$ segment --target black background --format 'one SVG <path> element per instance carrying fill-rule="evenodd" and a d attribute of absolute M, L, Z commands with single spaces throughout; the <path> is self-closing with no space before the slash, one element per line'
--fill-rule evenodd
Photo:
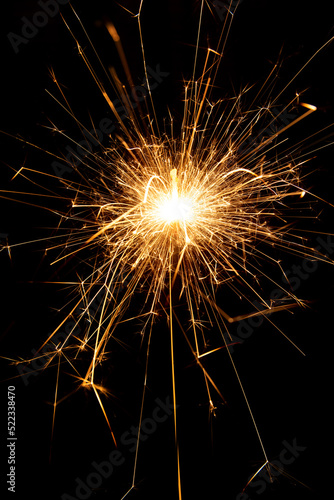
<path fill-rule="evenodd" d="M 235 350 L 235 359 L 270 459 L 276 459 L 283 448 L 282 440 L 293 441 L 306 448 L 286 472 L 309 487 L 305 487 L 282 475 L 259 496 L 254 489 L 247 490 L 250 498 L 325 498 L 331 481 L 332 429 L 330 419 L 331 379 L 333 272 L 329 265 L 319 263 L 318 270 L 303 281 L 297 293 L 299 297 L 310 301 L 310 309 L 278 315 L 275 323 L 307 353 L 304 358 L 273 329 L 264 325 Z M 76 134 L 75 126 L 44 90 L 54 90 L 47 68 L 53 67 L 77 116 L 88 122 L 88 111 L 96 121 L 110 114 L 78 55 L 76 45 L 58 15 L 15 55 L 6 37 L 9 31 L 20 33 L 23 15 L 30 19 L 39 8 L 34 1 L 12 1 L 4 15 L 1 41 L 2 55 L 1 129 L 53 152 L 59 151 L 64 144 L 47 127 L 50 119 L 71 134 Z M 235 376 L 224 353 L 213 357 L 205 365 L 219 386 L 228 404 L 224 406 L 214 394 L 217 412 L 211 426 L 204 383 L 183 342 L 176 340 L 181 464 L 184 498 L 197 497 L 235 499 L 252 473 L 260 466 L 263 457 Z M 75 497 L 75 477 L 85 480 L 92 469 L 92 462 L 105 460 L 114 446 L 93 393 L 77 392 L 58 407 L 55 428 L 51 447 L 52 410 L 56 373 L 53 367 L 23 384 L 20 377 L 12 379 L 17 393 L 17 499 L 29 497 L 59 499 L 65 492 Z M 244 0 L 236 14 L 217 82 L 217 95 L 226 95 L 246 84 L 263 81 L 282 49 L 282 66 L 276 88 L 281 89 L 325 41 L 334 35 L 332 13 L 328 4 L 316 8 L 303 2 Z M 68 289 L 40 283 L 52 277 L 49 257 L 44 255 L 44 244 L 36 244 L 13 247 L 11 261 L 5 251 L 0 254 L 2 270 L 1 352 L 4 357 L 29 357 L 63 317 L 60 309 L 66 300 Z M 182 109 L 182 80 L 191 74 L 200 1 L 146 1 L 143 8 L 143 31 L 147 63 L 154 68 L 157 64 L 171 75 L 153 92 L 158 116 L 164 117 L 167 105 L 179 119 Z M 105 363 L 104 382 L 117 397 L 104 401 L 114 432 L 118 437 L 137 423 L 144 368 L 136 330 L 121 332 L 130 349 L 121 349 Z M 98 0 L 94 2 L 73 2 L 104 63 L 121 70 L 112 41 L 101 25 L 105 16 L 112 19 L 120 33 L 135 83 L 140 84 L 144 76 L 136 20 L 114 2 Z M 177 498 L 173 422 L 171 416 L 142 446 L 139 457 L 137 491 L 132 491 L 128 498 Z M 317 105 L 319 111 L 290 133 L 292 141 L 333 122 L 333 46 L 320 53 L 281 97 L 284 103 L 304 89 L 304 101 Z M 43 237 L 47 228 L 55 226 L 58 219 L 51 212 L 2 199 L 0 233 L 12 244 Z M 51 172 L 52 157 L 6 136 L 1 136 L 2 152 L 1 178 L 3 189 L 27 192 L 35 188 L 21 178 L 10 182 L 13 171 L 25 163 L 29 168 Z M 161 321 L 152 338 L 146 416 L 150 418 L 157 396 L 163 400 L 172 394 L 168 330 Z M 89 498 L 120 499 L 131 483 L 134 455 L 120 443 L 120 450 L 126 461 Z M 333 201 L 332 148 L 326 148 L 312 160 L 308 185 L 319 196 Z M 219 16 L 212 16 L 206 8 L 200 46 L 214 45 L 222 26 Z M 314 209 L 320 220 L 310 222 L 310 230 L 332 232 L 332 210 L 320 202 Z M 6 390 L 9 378 L 17 375 L 17 370 L 2 359 L 1 412 L 6 417 Z M 84 39 L 68 5 L 60 9 L 77 34 Z M 282 256 L 285 270 L 301 263 L 296 256 Z M 61 395 L 74 385 L 65 373 L 60 379 Z M 137 13 L 139 1 L 124 1 L 122 5 Z M 57 193 L 60 189 L 55 178 L 42 182 Z M 1 428 L 1 448 L 5 449 L 6 423 Z M 15 195 L 17 200 L 32 201 L 30 196 Z M 0 489 L 6 494 L 4 477 Z M 72 272 L 64 270 L 66 280 Z M 236 307 L 228 302 L 225 309 Z M 4 461 L 1 470 L 8 470 Z"/>

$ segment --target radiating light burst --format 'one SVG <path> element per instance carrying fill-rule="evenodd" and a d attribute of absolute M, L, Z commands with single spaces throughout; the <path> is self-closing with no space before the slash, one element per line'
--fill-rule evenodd
<path fill-rule="evenodd" d="M 259 151 L 238 155 L 238 146 L 231 143 L 227 153 L 224 145 L 211 143 L 211 147 L 198 149 L 193 139 L 190 149 L 186 138 L 180 145 L 180 151 L 171 151 L 176 145 L 151 138 L 152 144 L 138 136 L 136 149 L 124 147 L 128 157 L 115 155 L 116 148 L 110 148 L 107 161 L 101 174 L 102 183 L 92 190 L 78 189 L 73 207 L 77 210 L 90 208 L 96 210 L 96 218 L 85 221 L 84 229 L 69 236 L 81 247 L 95 244 L 97 249 L 106 248 L 105 274 L 109 274 L 109 269 L 117 269 L 118 274 L 132 277 L 135 288 L 148 273 L 152 275 L 150 288 L 153 292 L 153 300 L 155 304 L 159 301 L 161 292 L 165 286 L 173 255 L 178 255 L 177 271 L 181 278 L 184 289 L 190 296 L 200 289 L 206 293 L 206 285 L 200 283 L 204 276 L 210 277 L 211 284 L 217 284 L 235 276 L 247 275 L 252 276 L 257 272 L 252 262 L 248 262 L 248 255 L 257 253 L 257 242 L 294 247 L 297 252 L 303 248 L 302 238 L 289 237 L 288 228 L 281 223 L 285 208 L 283 202 L 286 197 L 302 197 L 305 192 L 299 186 L 299 166 L 286 161 L 268 160 Z M 115 172 L 116 186 L 111 190 L 107 177 L 112 174 L 109 170 L 109 162 Z M 195 137 L 203 143 L 203 130 Z M 96 271 L 100 277 L 101 271 L 99 267 Z M 261 259 L 268 257 L 259 253 Z"/>
<path fill-rule="evenodd" d="M 183 121 L 176 133 L 173 128 L 173 119 L 162 133 L 159 129 L 147 74 L 144 46 L 142 40 L 143 58 L 149 96 L 145 102 L 147 115 L 140 120 L 130 102 L 126 87 L 114 73 L 112 81 L 128 113 L 128 120 L 124 123 L 74 34 L 80 55 L 94 78 L 101 93 L 118 122 L 118 131 L 101 153 L 92 153 L 87 146 L 87 156 L 77 172 L 80 180 L 63 180 L 71 207 L 68 213 L 62 213 L 57 235 L 47 250 L 58 251 L 53 265 L 83 254 L 90 271 L 79 277 L 70 300 L 70 312 L 45 342 L 49 341 L 68 318 L 75 318 L 75 326 L 64 342 L 49 354 L 51 363 L 59 357 L 72 369 L 78 387 L 92 388 L 116 442 L 112 422 L 104 409 L 103 397 L 108 392 L 99 379 L 97 368 L 107 362 L 110 342 L 120 324 L 126 321 L 142 321 L 141 336 L 151 337 L 157 317 L 165 316 L 170 329 L 175 438 L 176 443 L 178 498 L 182 498 L 182 475 L 177 428 L 177 384 L 174 371 L 174 325 L 177 321 L 204 379 L 211 414 L 215 411 L 214 398 L 225 400 L 213 377 L 202 363 L 202 358 L 218 350 L 227 350 L 260 444 L 266 467 L 269 462 L 262 438 L 233 359 L 228 349 L 229 335 L 228 325 L 242 319 L 243 313 L 234 318 L 215 300 L 217 287 L 223 284 L 239 297 L 254 297 L 264 306 L 249 315 L 263 315 L 304 304 L 290 291 L 285 289 L 262 270 L 262 262 L 281 266 L 272 254 L 272 247 L 299 255 L 328 260 L 312 249 L 307 249 L 305 238 L 292 228 L 287 217 L 309 192 L 301 185 L 302 168 L 307 159 L 293 156 L 294 146 L 285 146 L 284 132 L 316 110 L 315 106 L 301 102 L 297 94 L 279 113 L 293 106 L 302 111 L 289 125 L 258 140 L 255 132 L 258 121 L 276 124 L 270 112 L 282 93 L 272 97 L 267 106 L 243 110 L 243 98 L 248 89 L 226 101 L 215 101 L 211 95 L 223 48 L 207 49 L 205 63 L 198 78 L 193 78 L 185 84 Z M 116 28 L 110 22 L 106 25 L 120 53 L 130 93 L 132 84 L 129 70 Z M 279 302 L 269 301 L 261 292 L 261 280 L 269 282 L 282 290 L 284 296 Z M 181 296 L 187 304 L 188 324 L 181 325 L 173 304 Z M 61 106 L 71 115 L 81 130 L 85 128 L 74 115 L 54 74 L 53 79 L 60 93 Z M 216 325 L 221 340 L 211 347 L 208 337 L 211 333 L 203 327 L 203 315 L 208 324 Z M 141 311 L 133 319 L 130 303 L 145 295 Z M 147 371 L 147 364 L 138 427 L 143 418 Z M 103 297 L 100 307 L 92 312 L 92 304 L 101 291 Z M 79 370 L 77 361 L 83 353 L 87 354 L 85 368 Z M 180 283 L 180 295 L 175 299 L 174 288 L 176 278 Z M 137 453 L 132 484 L 130 491 L 136 486 Z M 77 325 L 82 325 L 81 334 L 73 333 Z M 54 409 L 58 405 L 56 389 Z M 141 34 L 140 10 L 138 20 Z M 66 135 L 56 127 L 58 133 Z"/>

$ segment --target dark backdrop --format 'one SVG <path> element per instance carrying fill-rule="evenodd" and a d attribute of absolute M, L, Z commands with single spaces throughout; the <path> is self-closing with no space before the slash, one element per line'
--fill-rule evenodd
<path fill-rule="evenodd" d="M 296 443 L 303 449 L 282 475 L 260 495 L 253 486 L 243 498 L 282 498 L 293 494 L 294 498 L 325 498 L 331 480 L 330 459 L 332 453 L 330 403 L 333 272 L 329 265 L 319 264 L 317 271 L 302 280 L 297 295 L 309 302 L 309 309 L 278 315 L 276 322 L 307 354 L 303 357 L 273 329 L 263 325 L 246 341 L 235 347 L 234 356 L 270 459 L 278 459 L 285 442 Z M 94 468 L 92 463 L 105 461 L 115 446 L 93 394 L 81 392 L 74 394 L 58 407 L 53 438 L 51 434 L 54 393 L 57 371 L 55 366 L 24 381 L 15 368 L 4 358 L 1 391 L 1 411 L 6 416 L 6 394 L 9 378 L 16 388 L 17 430 L 17 498 L 60 499 L 65 492 L 75 498 L 76 477 L 85 482 Z M 11 1 L 2 17 L 1 50 L 1 129 L 53 152 L 66 146 L 49 128 L 49 119 L 71 134 L 77 133 L 73 123 L 44 90 L 53 88 L 48 69 L 53 67 L 78 117 L 88 123 L 88 111 L 95 121 L 111 115 L 78 56 L 76 46 L 58 14 L 15 54 L 7 38 L 8 32 L 20 34 L 23 16 L 30 20 L 40 8 L 35 1 Z M 205 387 L 180 335 L 176 332 L 180 443 L 184 498 L 197 497 L 236 499 L 248 478 L 261 464 L 262 456 L 248 412 L 226 355 L 213 356 L 205 365 L 219 385 L 227 403 L 223 405 L 215 394 L 216 416 L 210 420 Z M 293 2 L 244 0 L 236 13 L 214 95 L 225 96 L 247 84 L 263 81 L 281 51 L 282 66 L 277 84 L 280 89 L 333 33 L 330 3 L 317 7 L 298 0 Z M 43 282 L 62 275 L 70 279 L 72 270 L 52 271 L 44 242 L 13 247 L 10 260 L 7 251 L 0 252 L 2 278 L 1 351 L 5 358 L 29 357 L 32 349 L 37 349 L 63 316 L 61 310 L 69 290 Z M 182 80 L 191 74 L 196 34 L 193 23 L 199 14 L 200 1 L 146 1 L 143 8 L 143 35 L 148 65 L 170 74 L 153 93 L 158 116 L 164 117 L 168 105 L 178 121 L 182 110 Z M 129 349 L 119 349 L 104 366 L 103 381 L 117 397 L 103 400 L 117 438 L 136 425 L 144 370 L 144 358 L 136 332 L 124 330 L 120 337 L 130 345 Z M 112 19 L 120 33 L 135 83 L 141 83 L 144 75 L 135 19 L 115 2 L 97 0 L 93 2 L 73 2 L 104 63 L 121 70 L 112 41 L 101 27 L 104 17 Z M 129 498 L 177 498 L 175 456 L 173 441 L 173 420 L 170 416 L 140 447 L 138 466 L 138 490 L 130 493 Z M 333 122 L 333 46 L 322 52 L 291 85 L 282 99 L 284 104 L 297 92 L 306 90 L 303 99 L 317 106 L 319 111 L 289 134 L 293 141 Z M 4 245 L 39 239 L 57 223 L 57 217 L 51 212 L 7 200 L 1 200 L 0 234 Z M 1 180 L 4 189 L 27 192 L 38 188 L 19 178 L 10 183 L 13 171 L 24 164 L 32 169 L 52 172 L 52 156 L 1 134 L 2 151 Z M 164 402 L 171 394 L 168 329 L 160 322 L 152 338 L 146 417 L 151 417 L 158 397 Z M 82 489 L 81 498 L 121 499 L 131 482 L 134 454 L 120 441 L 119 450 L 125 461 L 89 495 Z M 333 200 L 332 148 L 327 148 L 314 155 L 307 183 L 318 196 Z M 216 41 L 225 18 L 223 2 L 216 2 L 217 11 L 213 17 L 205 8 L 201 48 Z M 310 231 L 332 231 L 332 209 L 319 202 L 313 211 L 319 222 L 310 221 Z M 68 4 L 60 8 L 80 39 L 85 40 Z M 303 259 L 286 254 L 283 267 L 288 270 L 302 264 Z M 60 394 L 64 395 L 73 382 L 65 372 L 60 379 Z M 38 202 L 65 210 L 67 203 L 37 198 Z M 47 187 L 59 193 L 58 180 L 49 178 L 44 181 Z M 129 11 L 137 12 L 139 1 L 122 2 Z M 11 195 L 18 200 L 37 202 L 27 195 Z M 1 429 L 1 448 L 5 450 L 6 426 Z M 226 309 L 235 307 L 233 300 L 227 297 Z M 5 451 L 2 470 L 7 470 Z M 203 62 L 204 52 L 200 50 L 199 59 Z M 0 487 L 6 492 L 5 478 Z M 318 244 L 315 236 L 309 244 Z M 224 293 L 219 296 L 223 305 Z"/>

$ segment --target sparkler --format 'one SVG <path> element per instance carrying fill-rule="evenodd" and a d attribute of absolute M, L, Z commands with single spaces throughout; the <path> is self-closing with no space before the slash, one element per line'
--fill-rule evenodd
<path fill-rule="evenodd" d="M 284 133 L 316 110 L 314 105 L 301 102 L 298 94 L 279 114 L 294 105 L 304 111 L 288 125 L 257 143 L 253 138 L 257 123 L 268 117 L 283 92 L 274 97 L 266 108 L 243 110 L 243 99 L 248 89 L 226 102 L 214 102 L 211 95 L 226 39 L 223 34 L 217 48 L 207 49 L 204 65 L 198 78 L 196 58 L 191 80 L 185 84 L 183 120 L 179 131 L 175 133 L 172 120 L 168 131 L 160 132 L 147 72 L 141 24 L 142 1 L 137 14 L 148 94 L 146 118 L 139 118 L 120 79 L 114 73 L 112 83 L 130 118 L 124 122 L 76 36 L 67 24 L 77 44 L 79 53 L 118 122 L 118 132 L 101 155 L 91 154 L 87 147 L 85 159 L 77 170 L 78 180 L 62 180 L 70 194 L 71 209 L 62 215 L 58 234 L 47 251 L 59 250 L 52 265 L 59 265 L 83 254 L 91 270 L 76 283 L 69 313 L 45 342 L 47 344 L 68 319 L 80 312 L 73 329 L 49 356 L 49 364 L 66 360 L 80 386 L 93 390 L 116 443 L 112 422 L 104 407 L 102 398 L 108 391 L 100 382 L 96 371 L 107 361 L 110 342 L 120 325 L 135 319 L 143 321 L 142 338 L 147 338 L 147 361 L 139 424 L 140 430 L 147 387 L 147 370 L 151 337 L 158 317 L 166 316 L 170 331 L 178 496 L 182 499 L 182 480 L 177 419 L 177 383 L 174 364 L 174 329 L 176 324 L 182 332 L 194 360 L 202 372 L 211 415 L 215 412 L 213 392 L 224 402 L 223 395 L 202 359 L 220 350 L 227 352 L 249 412 L 263 455 L 263 463 L 251 480 L 265 467 L 269 467 L 269 461 L 263 441 L 235 363 L 229 349 L 230 342 L 229 325 L 248 315 L 231 316 L 216 299 L 216 291 L 222 284 L 238 296 L 255 297 L 262 307 L 249 315 L 268 318 L 271 313 L 303 305 L 302 301 L 262 271 L 261 262 L 279 263 L 272 255 L 271 248 L 283 249 L 299 256 L 315 256 L 314 250 L 306 248 L 306 242 L 286 221 L 286 216 L 309 192 L 300 184 L 301 168 L 307 160 L 304 156 L 294 157 L 295 145 L 283 149 Z M 106 26 L 118 50 L 130 89 L 134 87 L 117 28 L 109 22 Z M 257 284 L 260 277 L 281 289 L 285 298 L 269 304 Z M 221 340 L 211 349 L 199 311 L 203 311 L 208 324 L 217 326 Z M 62 98 L 53 97 L 74 119 L 82 132 L 90 133 L 73 114 L 54 72 L 53 78 Z M 189 318 L 188 326 L 183 325 L 174 306 L 179 299 L 186 300 Z M 144 297 L 141 313 L 132 319 L 130 304 L 136 299 Z M 92 353 L 83 372 L 78 370 L 76 361 L 82 353 Z M 135 488 L 140 437 L 139 432 L 131 487 L 124 497 Z M 91 305 L 102 291 L 103 300 L 98 310 L 92 314 Z M 88 317 L 89 323 L 81 329 L 81 336 L 73 333 Z M 298 346 L 280 330 L 282 335 L 301 352 Z M 54 410 L 61 401 L 55 392 Z M 326 261 L 330 260 L 318 253 L 315 258 Z M 223 33 L 230 29 L 227 16 Z M 177 296 L 174 290 L 177 280 L 179 284 Z M 277 118 L 269 118 L 269 124 L 274 123 Z M 73 222 L 70 230 L 65 226 Z M 204 5 L 201 1 L 201 18 Z"/>

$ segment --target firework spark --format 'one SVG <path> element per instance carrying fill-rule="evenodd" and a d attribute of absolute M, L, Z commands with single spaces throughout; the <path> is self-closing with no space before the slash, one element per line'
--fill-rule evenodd
<path fill-rule="evenodd" d="M 269 117 L 269 125 L 276 121 L 270 114 L 282 91 L 265 107 L 243 111 L 243 99 L 249 88 L 232 99 L 217 102 L 211 96 L 230 24 L 226 21 L 218 48 L 207 48 L 204 66 L 197 78 L 197 58 L 192 79 L 185 84 L 183 120 L 178 132 L 173 129 L 173 120 L 163 133 L 159 129 L 146 67 L 141 21 L 142 2 L 137 14 L 148 93 L 147 114 L 140 119 L 129 98 L 133 82 L 117 29 L 109 21 L 106 27 L 116 46 L 125 71 L 129 92 L 114 71 L 112 83 L 129 116 L 125 124 L 77 38 L 64 20 L 77 44 L 79 53 L 118 122 L 118 132 L 100 155 L 88 151 L 81 169 L 77 169 L 78 180 L 63 180 L 71 206 L 67 213 L 62 213 L 58 231 L 47 251 L 58 251 L 52 265 L 71 261 L 82 254 L 90 271 L 75 284 L 69 313 L 45 342 L 46 345 L 67 320 L 80 312 L 71 331 L 49 356 L 49 364 L 57 363 L 59 373 L 60 359 L 69 365 L 79 386 L 93 389 L 116 444 L 112 421 L 105 410 L 102 397 L 109 392 L 99 380 L 98 369 L 108 358 L 111 340 L 122 322 L 142 320 L 141 337 L 148 337 L 147 358 L 148 364 L 150 340 L 155 322 L 163 315 L 167 318 L 170 332 L 178 495 L 182 499 L 182 475 L 177 427 L 177 385 L 174 366 L 174 325 L 178 323 L 193 357 L 202 372 L 211 414 L 215 411 L 213 392 L 224 401 L 220 388 L 202 362 L 202 358 L 222 349 L 227 351 L 248 409 L 265 461 L 253 476 L 270 463 L 240 376 L 228 347 L 228 325 L 246 316 L 232 316 L 217 303 L 216 292 L 222 284 L 237 296 L 255 297 L 263 307 L 247 316 L 260 315 L 264 317 L 276 311 L 304 305 L 302 301 L 262 271 L 262 262 L 280 263 L 272 255 L 272 248 L 286 250 L 299 256 L 314 256 L 314 250 L 306 248 L 306 240 L 293 230 L 287 219 L 294 206 L 298 207 L 307 193 L 301 182 L 301 168 L 307 160 L 302 155 L 294 156 L 295 144 L 289 149 L 284 146 L 284 133 L 316 110 L 315 106 L 301 102 L 298 94 L 280 111 L 279 115 L 292 106 L 299 107 L 303 112 L 288 125 L 258 142 L 253 134 L 258 122 Z M 272 283 L 283 291 L 285 299 L 269 305 L 258 284 L 259 279 Z M 73 114 L 54 72 L 53 79 L 60 93 L 60 99 L 53 96 L 72 117 L 87 138 L 88 131 Z M 211 349 L 204 323 L 217 325 L 221 340 Z M 174 305 L 182 299 L 187 303 L 188 325 L 182 325 Z M 140 296 L 142 310 L 132 319 L 130 304 Z M 140 437 L 138 432 L 136 456 L 130 492 L 135 486 Z M 147 364 L 139 422 L 140 430 L 147 387 Z M 103 298 L 98 311 L 91 313 L 92 305 L 101 292 Z M 85 369 L 76 367 L 82 353 L 88 354 Z M 57 406 L 61 401 L 55 391 L 53 423 Z M 300 350 L 280 329 L 285 338 Z M 84 325 L 77 334 L 77 325 Z M 329 260 L 318 254 L 317 259 Z M 201 17 L 204 5 L 201 1 Z M 196 59 L 199 47 L 197 39 Z"/>

